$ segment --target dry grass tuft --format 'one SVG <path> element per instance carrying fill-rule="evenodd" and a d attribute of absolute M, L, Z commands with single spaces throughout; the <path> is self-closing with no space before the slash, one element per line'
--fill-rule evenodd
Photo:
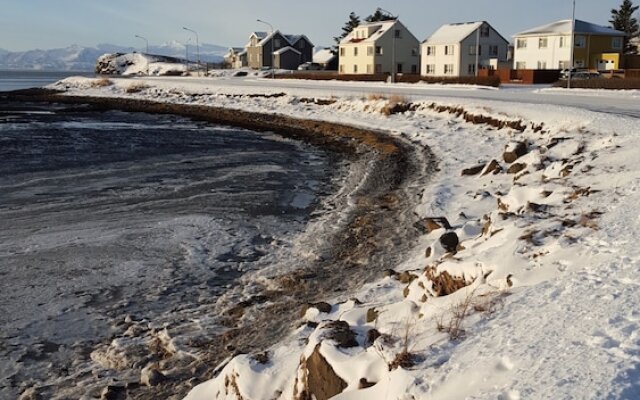
<path fill-rule="evenodd" d="M 138 93 L 144 90 L 149 88 L 150 86 L 146 84 L 138 82 L 135 82 L 131 84 L 125 89 L 125 92 L 130 94 L 134 93 Z"/>
<path fill-rule="evenodd" d="M 107 87 L 113 85 L 113 83 L 110 79 L 106 78 L 101 78 L 96 80 L 95 80 L 91 83 L 91 87 Z"/>
<path fill-rule="evenodd" d="M 449 295 L 469 285 L 464 277 L 453 277 L 446 271 L 438 273 L 435 267 L 431 266 L 425 269 L 425 275 L 433 284 L 433 291 L 437 297 Z"/>
<path fill-rule="evenodd" d="M 386 99 L 386 96 L 384 94 L 376 93 L 372 93 L 368 95 L 367 98 L 370 101 L 375 101 L 382 100 Z"/>

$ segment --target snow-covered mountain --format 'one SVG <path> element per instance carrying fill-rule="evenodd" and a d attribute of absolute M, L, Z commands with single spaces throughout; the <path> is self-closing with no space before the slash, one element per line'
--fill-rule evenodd
<path fill-rule="evenodd" d="M 45 50 L 38 49 L 21 52 L 13 52 L 0 49 L 0 69 L 19 70 L 59 70 L 82 71 L 94 71 L 97 58 L 106 53 L 125 53 L 134 51 L 134 48 L 108 44 L 101 44 L 94 47 L 85 47 L 74 45 L 64 48 Z M 157 46 L 150 46 L 149 51 L 152 54 L 174 57 L 185 58 L 187 51 L 185 44 L 173 41 Z M 228 48 L 218 45 L 200 44 L 200 57 L 202 61 L 213 62 L 221 62 Z M 189 59 L 196 60 L 196 45 L 189 44 Z"/>

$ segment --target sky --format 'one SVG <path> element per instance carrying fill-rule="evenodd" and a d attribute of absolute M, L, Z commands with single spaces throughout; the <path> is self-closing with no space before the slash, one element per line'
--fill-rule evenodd
<path fill-rule="evenodd" d="M 152 46 L 172 41 L 186 42 L 193 35 L 181 28 L 185 26 L 198 32 L 200 42 L 225 46 L 244 46 L 251 32 L 260 30 L 268 31 L 269 27 L 256 21 L 260 19 L 270 22 L 274 27 L 286 33 L 307 35 L 316 46 L 330 46 L 352 11 L 364 18 L 380 7 L 397 15 L 419 40 L 424 40 L 441 25 L 447 23 L 486 20 L 508 39 L 515 33 L 558 20 L 571 18 L 572 0 L 449 0 L 445 1 L 387 0 L 368 1 L 362 0 L 323 0 L 319 1 L 297 0 L 238 0 L 226 1 L 204 0 L 0 0 L 0 48 L 12 51 L 59 48 L 74 44 L 90 47 L 103 43 L 141 48 L 145 45 L 135 34 L 146 37 Z M 623 0 L 576 0 L 576 18 L 607 26 L 611 9 L 618 8 Z"/>

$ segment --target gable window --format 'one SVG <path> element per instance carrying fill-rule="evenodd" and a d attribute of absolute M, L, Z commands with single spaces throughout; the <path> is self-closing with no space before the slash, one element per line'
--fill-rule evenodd
<path fill-rule="evenodd" d="M 622 38 L 618 37 L 614 37 L 613 39 L 612 37 L 612 48 L 618 50 L 622 49 L 623 42 Z"/>
<path fill-rule="evenodd" d="M 426 54 L 429 55 L 435 55 L 435 46 L 427 46 L 426 50 Z"/>
<path fill-rule="evenodd" d="M 489 56 L 498 56 L 498 45 L 490 45 L 489 48 Z"/>
<path fill-rule="evenodd" d="M 435 64 L 427 64 L 426 67 L 426 74 L 435 74 Z"/>
<path fill-rule="evenodd" d="M 482 25 L 480 28 L 480 36 L 483 37 L 489 37 L 490 35 L 490 29 L 488 25 Z"/>
<path fill-rule="evenodd" d="M 575 42 L 574 47 L 579 48 L 584 48 L 586 45 L 586 41 L 585 36 L 577 36 L 579 35 L 575 36 Z"/>
<path fill-rule="evenodd" d="M 453 68 L 454 67 L 453 64 L 445 64 L 444 67 L 444 73 L 447 74 L 453 74 L 454 71 Z"/>
<path fill-rule="evenodd" d="M 368 46 L 367 49 L 367 56 L 372 56 L 374 51 L 374 47 L 372 46 Z"/>
<path fill-rule="evenodd" d="M 527 39 L 525 38 L 519 38 L 521 39 L 517 39 L 516 46 L 516 48 L 521 49 L 527 48 Z"/>
<path fill-rule="evenodd" d="M 305 45 L 304 47 L 304 43 L 303 40 L 300 40 L 298 43 L 297 47 L 300 49 L 304 49 Z"/>
<path fill-rule="evenodd" d="M 401 31 L 397 29 L 394 32 L 394 37 L 397 38 L 401 38 Z"/>
<path fill-rule="evenodd" d="M 548 47 L 548 39 L 546 38 L 539 38 L 538 43 L 538 48 L 543 49 Z"/>
<path fill-rule="evenodd" d="M 376 46 L 375 51 L 376 55 L 382 55 L 383 53 L 382 47 L 380 46 Z"/>
<path fill-rule="evenodd" d="M 279 38 L 275 38 L 274 41 L 274 45 L 276 48 L 280 48 L 281 46 L 281 42 Z"/>
<path fill-rule="evenodd" d="M 454 46 L 452 45 L 446 45 L 444 49 L 445 51 L 445 55 L 453 55 L 454 53 Z"/>

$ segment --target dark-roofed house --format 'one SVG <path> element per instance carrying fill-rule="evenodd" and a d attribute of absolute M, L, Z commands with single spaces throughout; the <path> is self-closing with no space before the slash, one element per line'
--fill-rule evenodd
<path fill-rule="evenodd" d="M 305 62 L 311 61 L 314 44 L 304 35 L 295 35 L 283 34 L 277 30 L 272 33 L 262 32 L 253 32 L 250 36 L 250 41 L 245 47 L 247 52 L 248 66 L 255 69 L 269 68 L 273 67 L 281 69 L 295 69 L 301 64 Z"/>
<path fill-rule="evenodd" d="M 247 53 L 245 48 L 237 47 L 231 47 L 225 55 L 224 58 L 224 63 L 228 68 L 237 69 L 247 66 Z"/>
<path fill-rule="evenodd" d="M 456 23 L 443 25 L 424 41 L 421 47 L 421 55 L 422 75 L 429 76 L 475 76 L 479 69 L 497 69 L 508 61 L 509 42 L 501 35 L 486 21 Z"/>
<path fill-rule="evenodd" d="M 515 47 L 514 62 L 515 69 L 564 69 L 569 68 L 571 53 L 572 20 L 562 20 L 521 32 L 514 36 Z M 620 68 L 625 33 L 614 29 L 579 20 L 576 20 L 573 32 L 573 55 L 575 68 L 587 68 L 601 70 L 612 70 Z"/>

